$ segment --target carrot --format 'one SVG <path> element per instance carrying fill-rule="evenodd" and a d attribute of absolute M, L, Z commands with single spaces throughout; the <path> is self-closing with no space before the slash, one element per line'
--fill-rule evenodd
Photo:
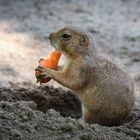
<path fill-rule="evenodd" d="M 39 66 L 46 67 L 47 68 L 56 69 L 60 58 L 61 57 L 61 53 L 59 51 L 55 50 L 55 51 L 51 53 L 50 58 L 42 60 L 39 62 Z M 50 81 L 52 79 L 49 77 L 42 79 L 41 83 L 45 83 Z M 38 79 L 39 76 L 41 72 L 37 70 L 36 69 L 35 74 L 36 78 Z"/>

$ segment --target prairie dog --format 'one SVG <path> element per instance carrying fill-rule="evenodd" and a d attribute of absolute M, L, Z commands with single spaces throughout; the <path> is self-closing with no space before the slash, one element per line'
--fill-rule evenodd
<path fill-rule="evenodd" d="M 42 71 L 42 75 L 45 75 L 46 77 L 50 77 L 55 80 L 59 83 L 69 88 L 74 91 L 74 92 L 82 102 L 83 117 L 86 123 L 95 123 L 107 126 L 120 125 L 126 119 L 130 112 L 134 104 L 134 86 L 132 81 L 128 74 L 122 70 L 116 65 L 107 59 L 102 56 L 98 51 L 96 47 L 95 42 L 92 35 L 88 32 L 74 27 L 67 27 L 56 32 L 52 33 L 49 36 L 51 45 L 60 51 L 65 55 L 67 59 L 67 63 L 65 65 L 63 70 L 59 71 L 53 70 L 48 68 L 38 67 L 39 70 Z"/>

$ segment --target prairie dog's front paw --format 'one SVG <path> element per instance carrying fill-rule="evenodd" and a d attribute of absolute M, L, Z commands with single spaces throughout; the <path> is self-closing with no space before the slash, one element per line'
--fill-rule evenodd
<path fill-rule="evenodd" d="M 41 80 L 46 78 L 49 77 L 50 77 L 50 69 L 48 68 L 43 67 L 39 66 L 34 70 L 40 71 L 40 73 L 38 77 L 37 76 L 38 81 L 42 81 Z"/>

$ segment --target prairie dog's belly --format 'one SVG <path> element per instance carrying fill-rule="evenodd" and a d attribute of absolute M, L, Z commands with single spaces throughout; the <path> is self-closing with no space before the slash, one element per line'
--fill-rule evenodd
<path fill-rule="evenodd" d="M 78 96 L 82 103 L 86 105 L 88 107 L 92 109 L 93 108 L 95 103 L 96 103 L 96 98 L 94 96 L 96 92 L 97 88 L 98 87 L 94 86 L 91 88 L 87 88 L 77 92 L 76 90 Z"/>

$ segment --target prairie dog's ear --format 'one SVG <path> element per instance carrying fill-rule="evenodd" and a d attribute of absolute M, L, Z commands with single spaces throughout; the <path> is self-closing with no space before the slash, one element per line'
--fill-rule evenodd
<path fill-rule="evenodd" d="M 79 40 L 80 44 L 80 45 L 85 46 L 89 45 L 88 44 L 88 37 L 86 35 L 82 35 Z"/>

